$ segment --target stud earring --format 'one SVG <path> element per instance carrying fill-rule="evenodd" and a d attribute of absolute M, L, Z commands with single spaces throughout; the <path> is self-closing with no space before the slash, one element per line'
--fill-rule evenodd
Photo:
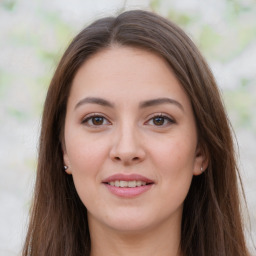
<path fill-rule="evenodd" d="M 204 172 L 202 165 L 200 169 L 202 174 L 203 170 Z"/>
<path fill-rule="evenodd" d="M 64 170 L 66 171 L 68 168 L 68 166 L 64 165 Z"/>

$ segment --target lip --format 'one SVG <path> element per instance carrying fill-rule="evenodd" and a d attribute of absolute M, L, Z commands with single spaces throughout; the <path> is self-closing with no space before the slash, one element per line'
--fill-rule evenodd
<path fill-rule="evenodd" d="M 154 181 L 144 176 L 137 174 L 117 174 L 110 176 L 102 181 L 102 182 L 111 193 L 119 197 L 128 198 L 132 198 L 140 195 L 151 189 L 154 184 Z M 117 187 L 109 185 L 108 183 L 112 181 L 116 181 L 117 180 L 128 181 L 132 181 L 136 180 L 137 181 L 142 181 L 146 182 L 146 185 L 142 186 L 134 187 Z"/>
<path fill-rule="evenodd" d="M 151 183 L 150 184 L 154 183 L 154 181 L 144 176 L 137 174 L 117 174 L 110 176 L 103 180 L 102 182 L 104 183 L 108 183 L 112 181 L 120 180 L 127 181 L 132 181 L 136 180 L 139 181 L 143 181 L 147 183 Z"/>

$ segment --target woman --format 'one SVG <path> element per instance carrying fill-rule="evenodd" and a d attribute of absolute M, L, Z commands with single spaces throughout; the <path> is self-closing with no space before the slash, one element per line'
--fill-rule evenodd
<path fill-rule="evenodd" d="M 209 68 L 196 47 L 180 28 L 160 16 L 149 12 L 136 10 L 125 12 L 115 18 L 106 18 L 96 21 L 77 35 L 64 54 L 58 66 L 49 88 L 44 109 L 40 142 L 38 168 L 33 208 L 23 255 L 75 255 L 124 255 L 235 256 L 249 255 L 246 246 L 241 218 L 237 176 L 239 177 L 235 159 L 232 138 L 229 125 L 215 81 Z"/>

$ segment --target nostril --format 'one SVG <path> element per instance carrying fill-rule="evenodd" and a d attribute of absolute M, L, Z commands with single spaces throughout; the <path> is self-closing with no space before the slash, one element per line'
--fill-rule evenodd
<path fill-rule="evenodd" d="M 126 161 L 126 160 L 121 158 L 121 157 L 116 156 L 115 158 L 114 156 L 114 160 L 118 161 L 122 161 L 122 160 Z M 139 161 L 140 158 L 138 157 L 134 157 L 130 160 L 133 161 Z"/>

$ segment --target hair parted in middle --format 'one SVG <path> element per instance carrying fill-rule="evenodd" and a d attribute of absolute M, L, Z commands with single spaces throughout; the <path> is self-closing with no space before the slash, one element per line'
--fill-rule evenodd
<path fill-rule="evenodd" d="M 190 38 L 176 25 L 170 21 L 156 14 L 145 11 L 135 10 L 125 12 L 116 17 L 103 18 L 93 23 L 80 32 L 73 40 L 64 54 L 57 68 L 50 85 L 45 103 L 42 124 L 39 149 L 39 157 L 34 201 L 29 229 L 23 255 L 53 256 L 62 255 L 90 255 L 90 236 L 87 223 L 86 209 L 77 195 L 72 178 L 63 171 L 64 128 L 67 103 L 73 79 L 82 64 L 95 54 L 108 47 L 137 47 L 154 53 L 165 59 L 189 98 L 194 112 L 197 127 L 198 139 L 198 145 L 207 155 L 209 162 L 207 170 L 201 175 L 193 177 L 191 187 L 184 204 L 182 222 L 181 249 L 185 256 L 197 255 L 204 256 L 238 256 L 247 255 L 243 232 L 240 213 L 236 164 L 231 133 L 220 95 L 213 76 L 206 62 Z"/>

